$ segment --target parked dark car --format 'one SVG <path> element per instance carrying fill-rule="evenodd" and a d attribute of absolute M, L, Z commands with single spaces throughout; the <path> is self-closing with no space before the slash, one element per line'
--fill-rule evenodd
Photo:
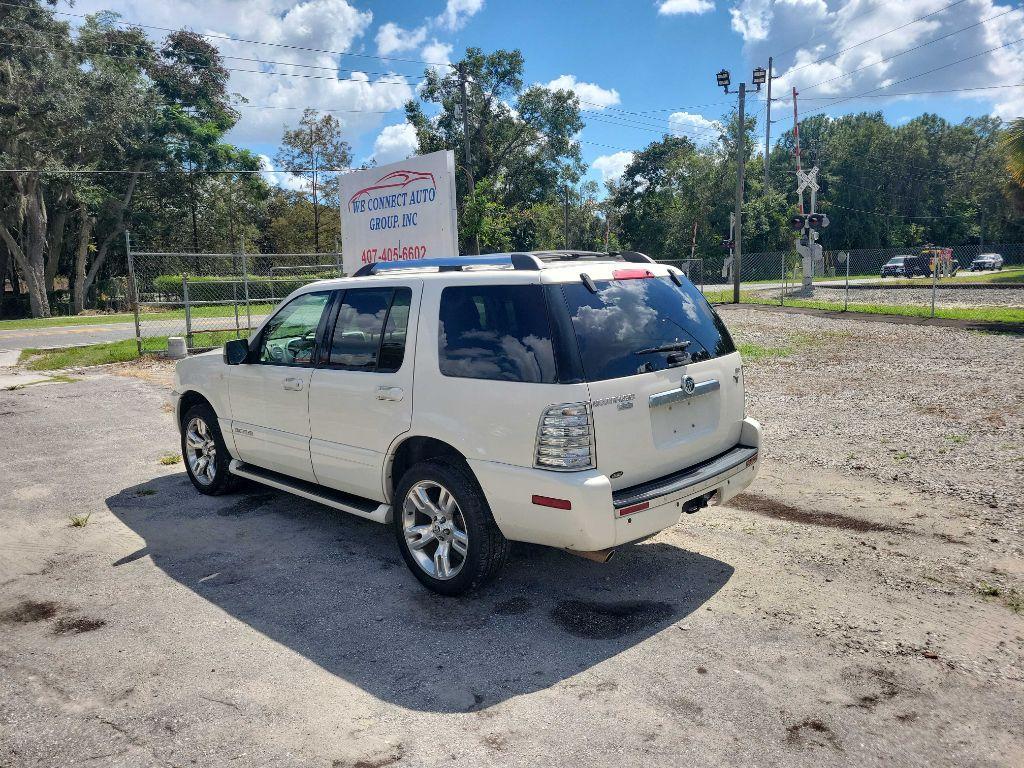
<path fill-rule="evenodd" d="M 918 275 L 931 275 L 930 259 L 926 256 L 902 255 L 893 257 L 881 267 L 881 277 L 912 277 Z"/>

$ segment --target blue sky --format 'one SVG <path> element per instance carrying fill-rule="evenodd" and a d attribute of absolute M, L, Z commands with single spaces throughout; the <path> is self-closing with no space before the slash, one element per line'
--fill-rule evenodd
<path fill-rule="evenodd" d="M 895 123 L 931 110 L 955 121 L 969 115 L 996 114 L 1007 119 L 1024 113 L 1024 88 L 872 98 L 848 98 L 872 90 L 878 95 L 1024 83 L 1024 28 L 1024 13 L 1017 4 L 982 0 L 612 0 L 596 3 L 543 0 L 302 0 L 79 0 L 72 9 L 63 2 L 57 9 L 81 14 L 109 8 L 128 21 L 167 27 L 188 26 L 202 33 L 277 43 L 276 48 L 213 38 L 233 69 L 231 88 L 250 99 L 230 139 L 272 158 L 284 125 L 296 122 L 304 106 L 333 110 L 343 124 L 356 161 L 400 159 L 411 151 L 411 131 L 404 123 L 401 105 L 412 95 L 424 65 L 395 59 L 441 62 L 457 59 L 466 46 L 521 49 L 526 60 L 525 82 L 573 88 L 584 102 L 586 127 L 579 139 L 593 179 L 601 180 L 618 174 L 634 152 L 669 131 L 702 141 L 714 140 L 715 122 L 735 103 L 714 84 L 715 72 L 727 67 L 736 83 L 774 55 L 777 73 L 774 135 L 792 127 L 791 85 L 801 90 L 801 115 L 838 101 L 828 115 L 879 108 Z M 764 102 L 753 95 L 747 110 L 759 113 Z M 282 62 L 272 65 L 245 62 L 245 57 Z M 321 49 L 319 53 L 282 45 Z M 335 66 L 342 81 L 332 80 Z"/>

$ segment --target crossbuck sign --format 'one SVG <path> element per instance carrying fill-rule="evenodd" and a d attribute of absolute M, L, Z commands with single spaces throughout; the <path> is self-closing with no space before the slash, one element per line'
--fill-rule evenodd
<path fill-rule="evenodd" d="M 366 263 L 457 256 L 458 250 L 454 155 L 452 151 L 439 151 L 384 166 L 341 176 L 339 185 L 343 264 L 346 275 L 351 275 Z"/>

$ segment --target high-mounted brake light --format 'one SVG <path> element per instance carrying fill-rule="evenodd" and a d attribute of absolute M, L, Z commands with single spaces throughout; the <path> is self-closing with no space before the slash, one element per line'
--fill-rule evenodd
<path fill-rule="evenodd" d="M 535 467 L 561 471 L 574 471 L 592 468 L 595 464 L 593 433 L 589 402 L 550 405 L 542 414 L 538 428 L 535 455 Z"/>
<path fill-rule="evenodd" d="M 643 269 L 622 269 L 613 271 L 613 279 L 617 280 L 632 279 L 641 279 L 652 278 L 656 276 L 651 271 Z"/>

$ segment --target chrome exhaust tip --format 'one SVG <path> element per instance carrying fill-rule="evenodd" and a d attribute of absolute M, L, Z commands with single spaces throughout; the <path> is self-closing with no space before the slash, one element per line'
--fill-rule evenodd
<path fill-rule="evenodd" d="M 595 551 L 583 551 L 568 549 L 563 550 L 573 555 L 595 562 L 602 563 L 606 563 L 611 560 L 614 555 L 616 550 L 612 548 Z"/>

